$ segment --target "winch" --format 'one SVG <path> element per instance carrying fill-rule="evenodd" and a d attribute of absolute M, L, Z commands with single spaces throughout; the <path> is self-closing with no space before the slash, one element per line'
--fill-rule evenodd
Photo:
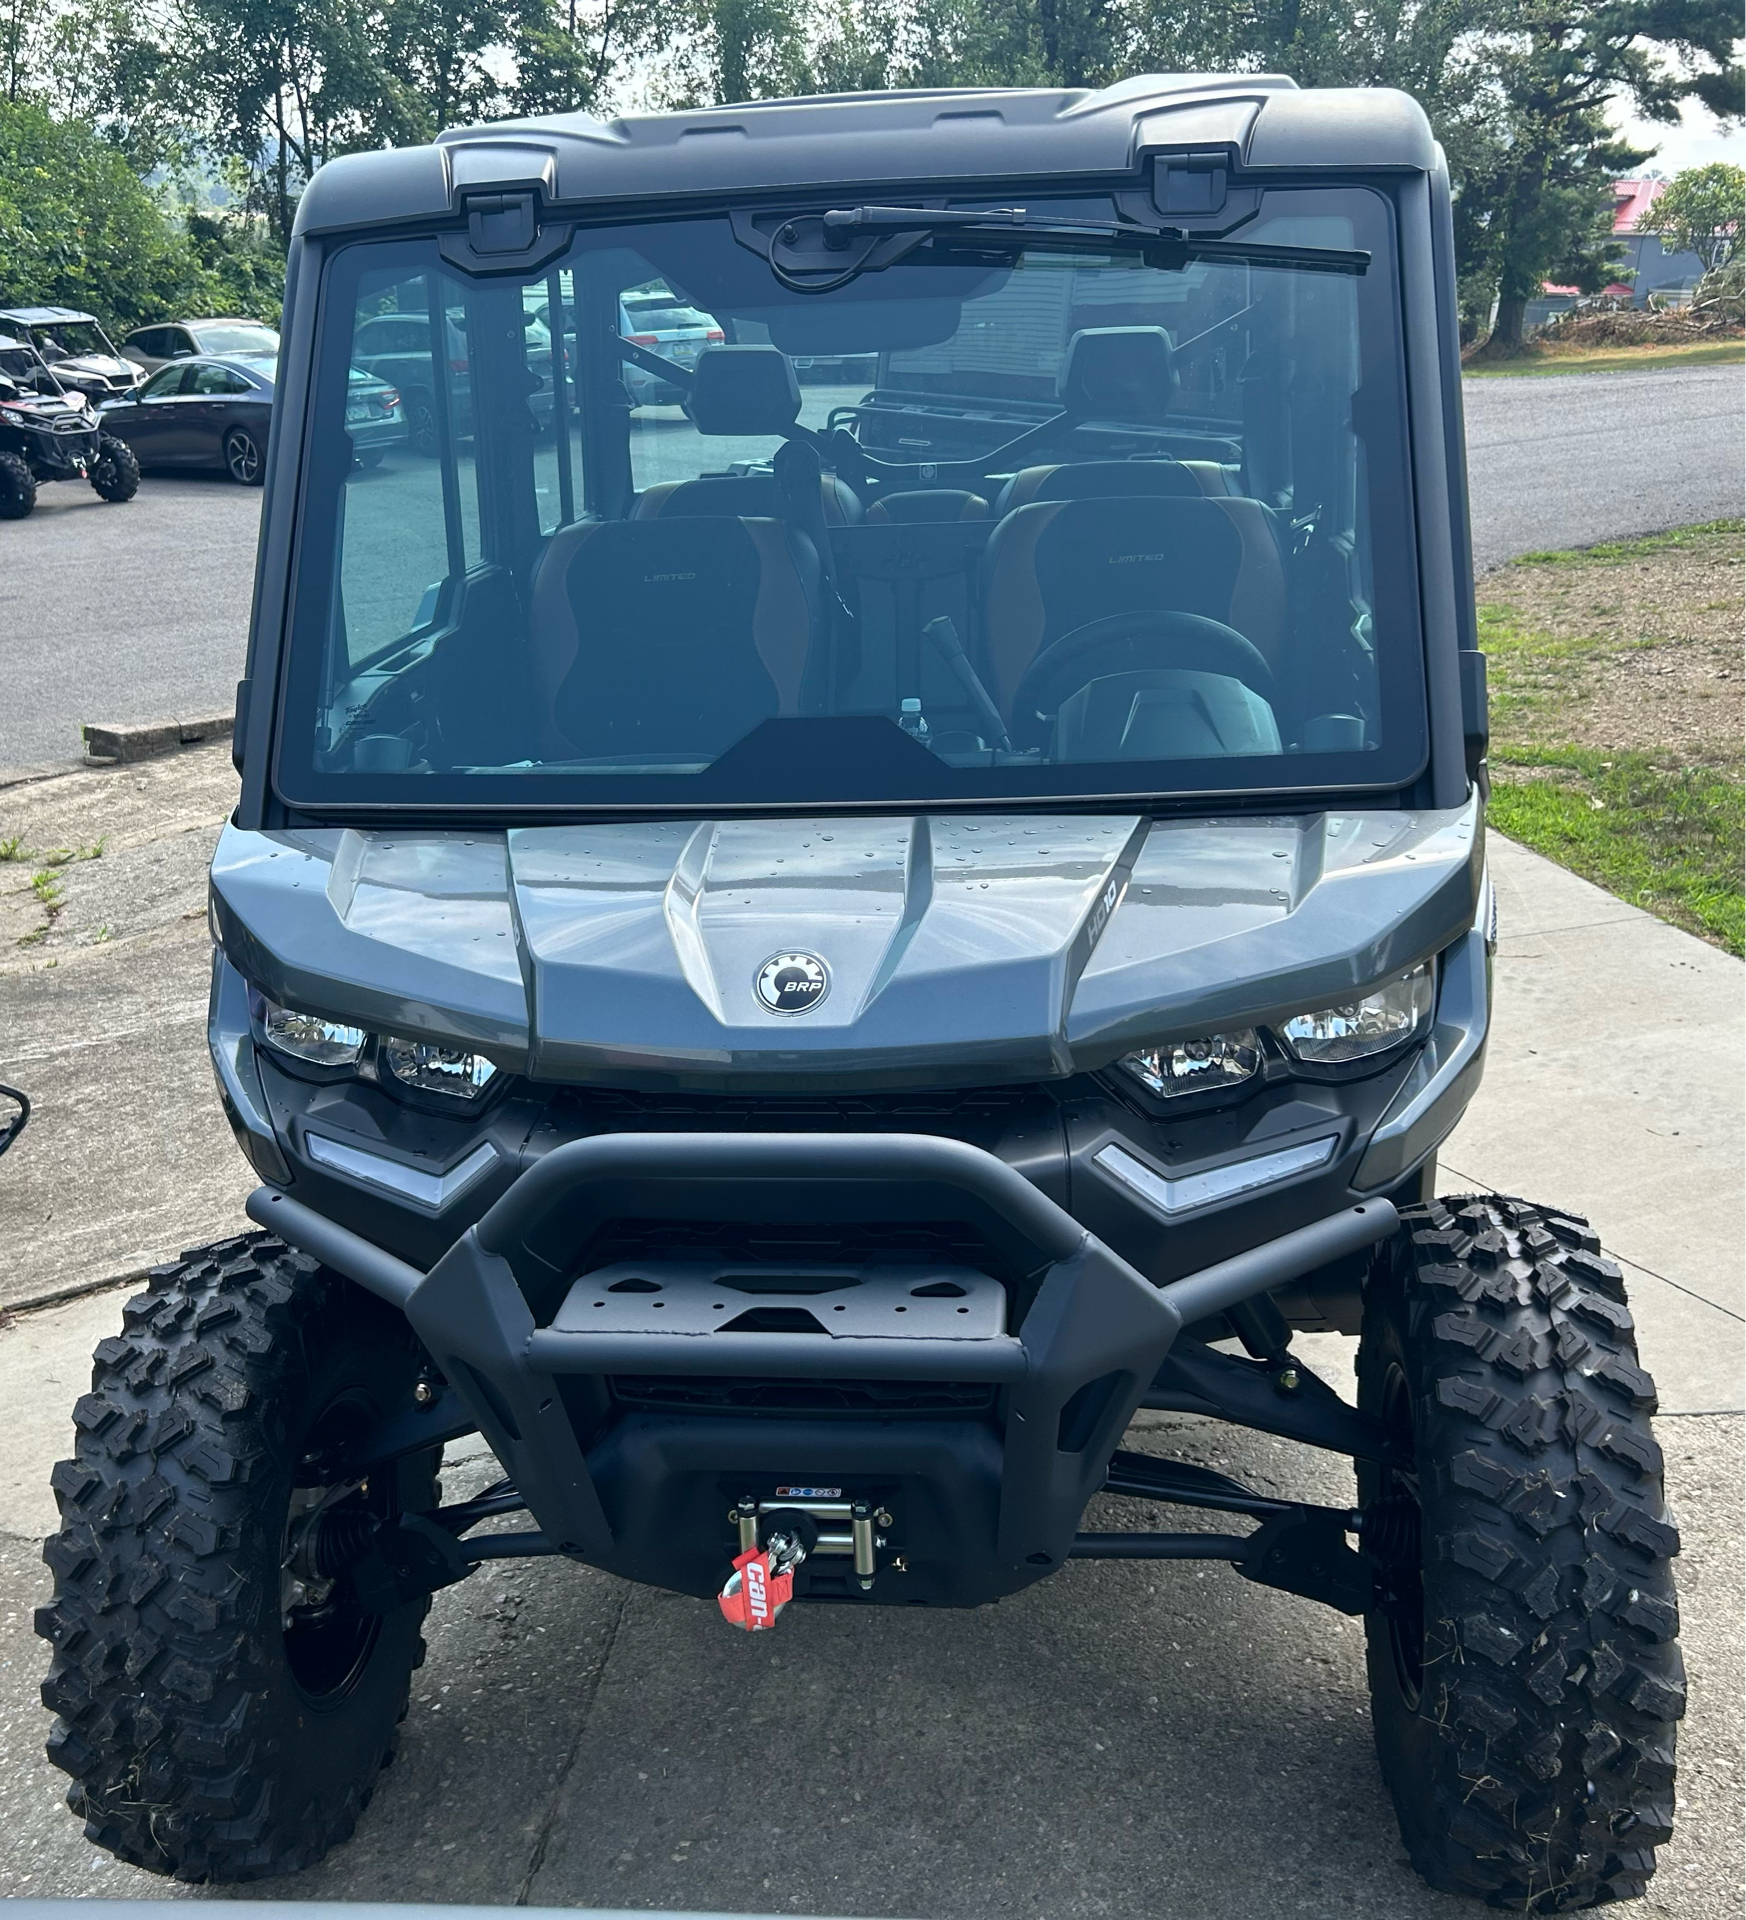
<path fill-rule="evenodd" d="M 867 1499 L 843 1498 L 838 1489 L 778 1489 L 770 1500 L 746 1494 L 729 1510 L 728 1519 L 738 1530 L 740 1551 L 717 1601 L 730 1624 L 752 1632 L 770 1629 L 793 1596 L 793 1575 L 810 1556 L 851 1556 L 857 1584 L 863 1592 L 871 1592 L 878 1567 L 878 1552 L 888 1544 L 882 1531 L 894 1525 L 891 1513 Z"/>

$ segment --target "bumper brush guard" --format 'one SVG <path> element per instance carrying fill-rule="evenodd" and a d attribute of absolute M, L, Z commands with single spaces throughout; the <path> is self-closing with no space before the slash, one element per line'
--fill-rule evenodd
<path fill-rule="evenodd" d="M 1352 1515 L 1302 1506 L 1267 1514 L 1175 1469 L 1151 1484 L 1140 1464 L 1110 1479 L 1112 1452 L 1182 1328 L 1378 1242 L 1397 1224 L 1391 1203 L 1373 1199 L 1160 1288 L 1141 1275 L 1008 1164 L 977 1148 L 931 1135 L 618 1134 L 567 1143 L 538 1160 L 425 1274 L 272 1188 L 257 1189 L 247 1207 L 255 1221 L 403 1310 L 453 1391 L 446 1433 L 478 1424 L 541 1532 L 461 1542 L 423 1515 L 410 1517 L 391 1589 L 428 1591 L 510 1551 L 559 1553 L 650 1584 L 715 1597 L 737 1546 L 736 1575 L 792 1581 L 804 1561 L 843 1550 L 818 1524 L 844 1502 L 854 1574 L 834 1596 L 973 1605 L 1022 1589 L 1072 1557 L 1216 1557 L 1339 1604 Z M 962 1264 L 870 1262 L 852 1267 L 657 1258 L 583 1269 L 590 1243 L 611 1221 L 740 1223 L 764 1228 L 943 1223 L 980 1235 L 1013 1285 Z M 741 1417 L 617 1407 L 607 1381 L 623 1375 L 679 1381 L 927 1382 L 988 1389 L 984 1417 Z M 1107 1481 L 1112 1490 L 1261 1517 L 1257 1535 L 1075 1535 L 1083 1508 Z M 1336 1562 L 1332 1593 L 1279 1574 L 1281 1530 L 1314 1528 L 1311 1559 Z M 907 1531 L 885 1568 L 875 1558 L 895 1512 Z M 472 1419 L 456 1422 L 455 1393 Z"/>

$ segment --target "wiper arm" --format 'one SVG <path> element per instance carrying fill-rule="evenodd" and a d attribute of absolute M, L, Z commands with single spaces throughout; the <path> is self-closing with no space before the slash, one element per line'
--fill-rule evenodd
<path fill-rule="evenodd" d="M 736 220 L 742 243 L 753 244 L 754 231 L 777 279 L 793 292 L 832 292 L 864 272 L 881 270 L 928 247 L 935 258 L 963 252 L 1005 254 L 1037 242 L 1067 252 L 1138 251 L 1148 266 L 1179 272 L 1192 260 L 1220 261 L 1361 276 L 1372 262 L 1370 252 L 1196 237 L 1180 227 L 1072 222 L 1030 217 L 1023 207 L 972 210 L 866 205 L 788 218 L 773 233 Z"/>

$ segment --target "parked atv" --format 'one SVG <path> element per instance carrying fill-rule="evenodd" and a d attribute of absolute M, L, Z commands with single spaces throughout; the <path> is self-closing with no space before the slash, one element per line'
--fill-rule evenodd
<path fill-rule="evenodd" d="M 66 390 L 30 344 L 0 335 L 0 519 L 22 519 L 34 509 L 39 482 L 85 478 L 102 498 L 119 503 L 131 499 L 138 488 L 141 473 L 129 447 L 104 431 L 87 395 Z"/>
<path fill-rule="evenodd" d="M 93 1841 L 150 1871 L 231 1883 L 306 1865 L 349 1834 L 396 1742 L 431 1594 L 493 1560 L 555 1556 L 700 1599 L 734 1631 L 775 1631 L 791 1605 L 975 1607 L 1047 1579 L 1071 1559 L 1209 1560 L 1366 1621 L 1377 1746 L 1412 1860 L 1432 1884 L 1543 1912 L 1640 1894 L 1669 1833 L 1682 1687 L 1661 1458 L 1619 1268 L 1567 1210 L 1491 1194 L 1439 1199 L 1435 1156 L 1478 1085 L 1489 1022 L 1493 912 L 1484 849 L 1486 682 L 1474 635 L 1448 171 L 1412 100 L 1241 79 L 1135 80 L 1106 92 L 898 93 L 596 124 L 566 116 L 325 166 L 300 199 L 251 647 L 236 720 L 242 798 L 214 857 L 211 1052 L 262 1229 L 162 1266 L 98 1356 L 57 1487 L 51 1750 Z M 1308 1505 L 1121 1443 L 1139 1408 L 1182 1410 L 1351 1457 L 1352 1500 Z M 393 320 L 396 387 L 429 393 L 430 463 L 392 483 L 354 476 L 347 371 Z M 626 292 L 659 283 L 722 335 L 683 366 L 623 329 Z M 1098 1491 L 1231 1516 L 1229 1531 L 1085 1529 Z M 442 1445 L 477 1429 L 504 1475 L 476 1499 L 439 1501 Z M 1300 1328 L 1358 1335 L 1358 1397 L 1346 1404 L 1292 1347 Z M 523 318 L 538 303 L 578 320 L 544 387 Z M 633 417 L 626 368 L 685 395 L 681 420 Z M 795 358 L 855 369 L 854 385 L 798 385 Z"/>

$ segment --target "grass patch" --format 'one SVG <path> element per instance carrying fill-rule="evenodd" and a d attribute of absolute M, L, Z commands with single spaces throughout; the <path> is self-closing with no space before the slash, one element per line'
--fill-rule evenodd
<path fill-rule="evenodd" d="M 1519 557 L 1515 566 L 1554 566 L 1585 567 L 1617 564 L 1665 553 L 1696 553 L 1713 558 L 1718 541 L 1724 543 L 1728 556 L 1737 558 L 1742 536 L 1746 536 L 1746 519 L 1732 518 L 1681 527 L 1658 533 L 1571 550 L 1529 552 Z"/>
<path fill-rule="evenodd" d="M 1500 378 L 1537 377 L 1574 373 L 1653 370 L 1660 368 L 1741 363 L 1746 356 L 1746 342 L 1737 339 L 1675 346 L 1659 345 L 1565 349 L 1561 350 L 1531 349 L 1512 359 L 1468 364 L 1463 371 L 1468 378 Z"/>
<path fill-rule="evenodd" d="M 1741 876 L 1746 866 L 1746 786 L 1729 772 L 1710 767 L 1657 765 L 1654 756 L 1633 752 L 1605 755 L 1592 749 L 1516 749 L 1495 753 L 1489 818 L 1502 832 L 1628 901 L 1739 954 L 1746 950 L 1746 903 Z"/>
<path fill-rule="evenodd" d="M 1741 730 L 1742 522 L 1725 520 L 1578 551 L 1532 554 L 1481 582 L 1480 633 L 1492 695 L 1492 822 L 1504 833 L 1623 898 L 1738 954 L 1746 949 L 1746 769 Z"/>

